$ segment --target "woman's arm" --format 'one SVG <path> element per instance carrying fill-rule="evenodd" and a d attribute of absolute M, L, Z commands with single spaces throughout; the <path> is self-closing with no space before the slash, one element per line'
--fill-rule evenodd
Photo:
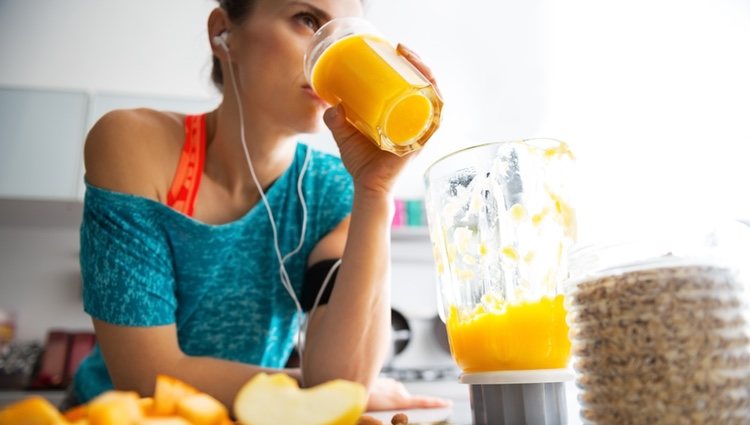
<path fill-rule="evenodd" d="M 312 264 L 326 258 L 342 258 L 335 286 L 327 305 L 313 312 L 307 331 L 302 370 L 305 385 L 314 385 L 336 377 L 357 381 L 367 386 L 371 390 L 369 407 L 377 409 L 446 406 L 445 400 L 412 396 L 397 382 L 374 379 L 380 371 L 388 349 L 390 330 L 390 228 L 393 211 L 392 191 L 395 180 L 414 154 L 401 157 L 380 150 L 346 121 L 342 107 L 338 106 L 327 110 L 324 118 L 336 141 L 343 161 L 354 182 L 354 198 L 351 216 L 320 242 L 312 252 L 308 261 Z M 420 70 L 434 86 L 435 81 L 430 70 L 410 51 L 399 44 L 398 51 Z"/>
<path fill-rule="evenodd" d="M 299 381 L 299 371 L 295 369 L 270 369 L 208 357 L 197 357 L 185 355 L 179 348 L 175 325 L 148 327 L 130 327 L 114 325 L 94 319 L 94 325 L 98 341 L 115 388 L 119 390 L 133 390 L 146 397 L 153 394 L 157 374 L 166 374 L 179 379 L 213 396 L 231 409 L 235 396 L 241 387 L 255 374 L 261 372 L 285 372 Z"/>
<path fill-rule="evenodd" d="M 390 332 L 390 225 L 392 214 L 392 200 L 389 195 L 361 192 L 355 189 L 351 218 L 343 222 L 316 246 L 308 259 L 311 264 L 326 258 L 342 258 L 334 289 L 327 305 L 316 310 L 309 321 L 302 360 L 303 382 L 307 387 L 336 378 L 343 378 L 362 383 L 367 386 L 371 385 L 381 368 L 387 352 Z"/>
<path fill-rule="evenodd" d="M 380 150 L 346 121 L 342 107 L 338 105 L 326 111 L 324 119 L 338 145 L 342 160 L 354 182 L 354 198 L 350 222 L 341 226 L 319 243 L 311 255 L 311 259 L 326 251 L 324 258 L 338 257 L 337 253 L 343 252 L 335 287 L 324 313 L 314 314 L 309 323 L 303 359 L 302 372 L 305 385 L 314 385 L 333 378 L 343 378 L 359 382 L 369 387 L 379 372 L 386 355 L 390 331 L 390 227 L 393 211 L 392 191 L 395 180 L 414 154 L 401 157 Z M 431 70 L 412 52 L 399 44 L 398 52 L 419 69 L 432 84 L 436 85 Z"/>

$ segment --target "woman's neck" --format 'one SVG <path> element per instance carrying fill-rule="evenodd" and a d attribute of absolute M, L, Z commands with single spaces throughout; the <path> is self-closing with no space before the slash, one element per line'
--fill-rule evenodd
<path fill-rule="evenodd" d="M 247 155 L 242 145 L 240 121 L 238 111 L 223 103 L 215 110 L 207 114 L 206 121 L 207 147 L 205 173 L 231 193 L 241 196 L 242 193 L 256 193 L 257 189 L 250 173 L 247 157 L 249 155 L 255 174 L 264 190 L 288 168 L 293 159 L 296 145 L 294 134 L 271 124 L 259 114 L 246 113 L 244 124 L 244 142 L 247 149 Z"/>

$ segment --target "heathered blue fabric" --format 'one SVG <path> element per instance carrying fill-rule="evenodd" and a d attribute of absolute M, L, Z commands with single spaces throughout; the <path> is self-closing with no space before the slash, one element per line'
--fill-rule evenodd
<path fill-rule="evenodd" d="M 197 221 L 153 200 L 87 185 L 81 234 L 81 262 L 84 310 L 94 318 L 116 325 L 143 327 L 176 324 L 180 348 L 188 355 L 208 356 L 274 368 L 283 367 L 291 351 L 298 325 L 295 305 L 280 281 L 271 228 L 265 207 L 260 202 L 238 220 L 220 225 L 210 225 Z M 293 162 L 287 171 L 268 188 L 267 195 L 278 230 L 282 255 L 292 251 L 299 242 L 303 211 L 297 195 L 297 183 L 307 150 L 311 149 L 311 159 L 302 184 L 308 211 L 308 221 L 304 244 L 300 252 L 286 262 L 295 294 L 300 297 L 307 258 L 316 243 L 340 223 L 351 211 L 353 188 L 351 178 L 338 158 L 298 144 Z M 75 393 L 82 403 L 113 387 L 98 345 L 82 363 L 75 377 Z"/>

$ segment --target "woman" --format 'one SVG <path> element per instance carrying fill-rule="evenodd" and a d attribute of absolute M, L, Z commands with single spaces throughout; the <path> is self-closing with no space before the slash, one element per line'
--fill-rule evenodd
<path fill-rule="evenodd" d="M 390 332 L 389 273 L 389 234 L 394 180 L 409 160 L 379 150 L 345 121 L 342 110 L 325 106 L 305 81 L 302 64 L 304 50 L 316 28 L 335 17 L 363 14 L 359 0 L 222 0 L 208 18 L 208 34 L 214 53 L 213 79 L 225 97 L 216 110 L 195 117 L 143 109 L 114 111 L 101 118 L 88 135 L 85 147 L 87 190 L 81 236 L 81 262 L 84 285 L 84 308 L 92 317 L 99 344 L 77 372 L 74 389 L 78 402 L 85 402 L 111 387 L 152 394 L 156 373 L 170 374 L 208 393 L 230 407 L 236 391 L 256 373 L 281 371 L 292 348 L 299 318 L 296 298 L 307 312 L 330 271 L 333 275 L 330 294 L 309 318 L 302 359 L 302 369 L 282 369 L 309 387 L 337 377 L 359 382 L 370 388 L 370 410 L 446 405 L 442 400 L 409 395 L 398 382 L 376 379 L 386 355 Z M 296 134 L 317 131 L 322 114 L 338 145 L 342 160 L 316 151 L 296 142 Z M 429 77 L 429 71 L 408 50 L 399 50 Z M 305 206 L 298 200 L 298 189 L 304 196 Z"/>

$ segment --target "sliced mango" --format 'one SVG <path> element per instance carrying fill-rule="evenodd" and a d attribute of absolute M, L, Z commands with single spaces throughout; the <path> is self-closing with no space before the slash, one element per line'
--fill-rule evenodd
<path fill-rule="evenodd" d="M 207 394 L 203 393 L 199 393 L 184 397 L 177 402 L 177 415 L 189 420 L 194 425 L 222 425 L 228 416 L 228 412 L 224 405 L 214 398 Z"/>
<path fill-rule="evenodd" d="M 197 389 L 175 378 L 161 374 L 157 375 L 154 396 L 153 408 L 152 412 L 154 416 L 166 416 L 173 415 L 176 411 L 177 404 L 182 398 L 199 393 Z"/>
<path fill-rule="evenodd" d="M 83 419 L 88 419 L 88 407 L 87 403 L 82 405 L 78 406 L 63 412 L 63 416 L 67 421 L 72 422 L 77 422 Z"/>
<path fill-rule="evenodd" d="M 143 414 L 139 404 L 139 399 L 138 394 L 134 392 L 114 391 L 108 391 L 92 400 L 88 405 L 88 420 L 90 425 L 131 425 L 137 423 L 143 418 Z"/>
<path fill-rule="evenodd" d="M 179 417 L 149 417 L 151 418 L 146 418 L 140 421 L 137 425 L 192 425 L 189 421 L 183 418 Z"/>
<path fill-rule="evenodd" d="M 67 424 L 67 422 L 59 411 L 47 400 L 40 396 L 33 396 L 8 406 L 0 411 L 0 425 L 58 425 Z"/>

